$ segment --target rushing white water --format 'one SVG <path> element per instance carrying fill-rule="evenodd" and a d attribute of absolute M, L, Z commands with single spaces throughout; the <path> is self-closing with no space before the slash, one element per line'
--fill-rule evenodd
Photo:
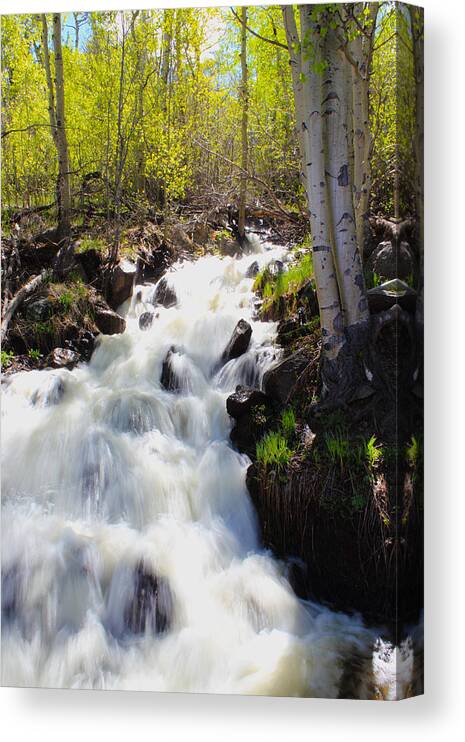
<path fill-rule="evenodd" d="M 167 277 L 178 297 L 177 305 L 168 309 L 150 304 L 155 286 L 140 286 L 142 301 L 131 300 L 124 308 L 128 325 L 124 335 L 102 336 L 90 362 L 69 370 L 18 373 L 8 380 L 3 398 L 3 505 L 2 528 L 3 608 L 2 683 L 23 686 L 106 688 L 337 697 L 352 658 L 366 658 L 354 693 L 359 697 L 373 697 L 377 668 L 389 676 L 381 652 L 372 660 L 375 635 L 358 620 L 297 599 L 285 578 L 284 567 L 261 547 L 254 512 L 244 482 L 249 459 L 235 451 L 228 440 L 231 424 L 224 401 L 239 383 L 257 384 L 278 353 L 272 343 L 276 325 L 254 320 L 252 282 L 244 275 L 253 259 L 262 265 L 274 258 L 286 259 L 286 250 L 268 245 L 241 259 L 208 257 L 174 266 Z M 249 352 L 216 370 L 223 350 L 240 317 L 254 326 Z M 177 393 L 166 391 L 160 384 L 162 365 L 170 346 L 176 346 L 172 364 L 183 389 Z M 138 317 L 147 310 L 158 314 L 147 331 L 140 330 Z"/>

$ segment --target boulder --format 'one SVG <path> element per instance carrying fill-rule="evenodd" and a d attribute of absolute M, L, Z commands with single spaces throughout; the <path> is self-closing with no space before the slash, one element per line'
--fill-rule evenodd
<path fill-rule="evenodd" d="M 48 365 L 54 368 L 69 367 L 73 367 L 79 362 L 80 358 L 79 354 L 69 349 L 57 347 L 51 352 L 47 358 L 47 365 Z"/>
<path fill-rule="evenodd" d="M 299 350 L 280 361 L 265 372 L 263 379 L 263 387 L 266 394 L 274 401 L 282 405 L 286 403 L 293 388 L 298 378 L 308 364 L 309 360 L 306 351 Z"/>
<path fill-rule="evenodd" d="M 378 244 L 371 257 L 373 272 L 383 279 L 391 280 L 397 278 L 406 280 L 409 276 L 413 276 L 416 270 L 415 260 L 411 249 L 409 243 L 405 242 L 398 244 L 394 244 L 390 241 L 385 241 Z"/>
<path fill-rule="evenodd" d="M 111 274 L 110 292 L 111 298 L 110 305 L 115 308 L 119 306 L 131 296 L 134 282 L 136 275 L 136 265 L 130 261 L 126 260 L 121 260 L 115 267 Z"/>
<path fill-rule="evenodd" d="M 89 361 L 93 352 L 95 344 L 95 337 L 93 333 L 87 330 L 83 330 L 78 327 L 73 325 L 68 328 L 65 333 L 66 337 L 64 343 L 65 347 L 79 354 L 79 355 L 83 361 Z"/>
<path fill-rule="evenodd" d="M 178 351 L 175 346 L 171 346 L 163 362 L 160 380 L 161 385 L 168 391 L 175 392 L 181 392 L 181 386 L 179 380 L 173 370 L 171 361 L 173 355 Z"/>
<path fill-rule="evenodd" d="M 234 393 L 227 398 L 226 403 L 227 412 L 233 418 L 238 419 L 251 412 L 252 409 L 257 406 L 266 405 L 269 401 L 266 395 L 260 390 L 239 385 Z"/>
<path fill-rule="evenodd" d="M 133 584 L 134 588 L 132 598 L 125 611 L 125 624 L 132 633 L 139 634 L 149 632 L 155 634 L 165 633 L 169 629 L 172 621 L 173 603 L 172 594 L 168 583 L 166 579 L 151 572 L 142 562 L 135 569 Z"/>
<path fill-rule="evenodd" d="M 367 298 L 370 311 L 372 314 L 381 312 L 389 309 L 396 304 L 407 311 L 411 312 L 415 312 L 417 294 L 415 290 L 410 287 L 403 281 L 399 279 L 393 279 L 367 291 Z"/>
<path fill-rule="evenodd" d="M 139 328 L 144 331 L 149 329 L 151 326 L 155 317 L 154 312 L 147 311 L 143 313 L 139 316 Z"/>
<path fill-rule="evenodd" d="M 242 318 L 237 324 L 225 349 L 222 355 L 222 361 L 225 363 L 230 360 L 239 357 L 245 353 L 249 346 L 252 333 L 252 328 L 250 324 Z"/>
<path fill-rule="evenodd" d="M 168 239 L 174 244 L 176 248 L 180 248 L 183 250 L 192 252 L 194 249 L 194 244 L 192 240 L 183 228 L 181 224 L 178 223 L 168 227 L 167 231 L 168 233 Z"/>
<path fill-rule="evenodd" d="M 155 240 L 149 241 L 139 248 L 137 263 L 137 282 L 152 281 L 158 280 L 169 267 L 174 260 L 174 254 L 166 243 L 159 244 Z"/>
<path fill-rule="evenodd" d="M 298 305 L 303 307 L 305 309 L 305 313 L 309 319 L 315 316 L 319 315 L 319 309 L 315 286 L 313 280 L 309 279 L 299 290 L 297 294 Z"/>
<path fill-rule="evenodd" d="M 175 292 L 173 288 L 168 285 L 166 278 L 162 278 L 157 285 L 151 302 L 155 305 L 161 305 L 167 308 L 171 308 L 177 304 L 177 297 Z"/>
<path fill-rule="evenodd" d="M 275 276 L 283 272 L 284 270 L 284 265 L 283 261 L 276 259 L 269 263 L 267 267 L 269 272 L 271 276 Z"/>
<path fill-rule="evenodd" d="M 76 253 L 76 259 L 78 263 L 82 268 L 86 277 L 86 282 L 90 282 L 99 276 L 100 270 L 101 270 L 102 256 L 100 252 L 94 248 L 89 248 L 91 249 Z"/>
<path fill-rule="evenodd" d="M 110 335 L 123 333 L 126 327 L 126 321 L 120 315 L 108 308 L 95 307 L 95 323 L 102 334 Z"/>
<path fill-rule="evenodd" d="M 245 274 L 246 278 L 253 278 L 258 274 L 259 270 L 259 266 L 257 261 L 253 261 L 249 266 L 247 269 Z"/>
<path fill-rule="evenodd" d="M 53 313 L 53 307 L 51 301 L 47 298 L 39 298 L 29 303 L 25 308 L 25 312 L 28 319 L 36 322 L 41 321 L 43 322 L 49 319 Z"/>

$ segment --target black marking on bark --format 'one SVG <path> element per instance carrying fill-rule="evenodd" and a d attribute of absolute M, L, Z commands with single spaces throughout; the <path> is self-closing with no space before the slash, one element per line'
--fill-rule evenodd
<path fill-rule="evenodd" d="M 359 273 L 357 273 L 354 279 L 354 282 L 357 287 L 363 292 L 364 286 L 363 276 L 361 272 L 359 272 Z"/>
<path fill-rule="evenodd" d="M 343 317 L 342 312 L 339 312 L 336 316 L 333 323 L 334 328 L 336 332 L 343 332 L 344 328 L 344 321 Z"/>
<path fill-rule="evenodd" d="M 352 217 L 348 212 L 344 212 L 341 217 L 341 218 L 337 224 L 336 227 L 340 227 L 339 226 L 343 221 L 347 219 L 348 220 L 351 222 L 353 221 Z M 342 229 L 339 231 L 343 231 Z"/>
<path fill-rule="evenodd" d="M 323 105 L 328 101 L 333 100 L 339 100 L 339 96 L 338 95 L 335 91 L 330 91 L 325 99 L 324 98 Z"/>
<path fill-rule="evenodd" d="M 330 251 L 330 247 L 327 245 L 316 245 L 312 247 L 314 253 L 315 252 L 328 252 Z"/>
<path fill-rule="evenodd" d="M 344 164 L 340 169 L 338 177 L 338 185 L 341 186 L 345 186 L 349 185 L 349 174 L 348 165 Z"/>

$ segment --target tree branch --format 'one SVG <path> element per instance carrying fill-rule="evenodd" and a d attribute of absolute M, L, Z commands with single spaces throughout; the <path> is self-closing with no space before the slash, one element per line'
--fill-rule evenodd
<path fill-rule="evenodd" d="M 242 25 L 253 35 L 261 40 L 270 44 L 286 50 L 288 50 L 288 46 L 276 40 L 270 39 L 261 35 L 252 29 L 245 22 L 244 24 L 242 20 L 232 7 L 230 9 L 232 13 L 238 22 Z"/>

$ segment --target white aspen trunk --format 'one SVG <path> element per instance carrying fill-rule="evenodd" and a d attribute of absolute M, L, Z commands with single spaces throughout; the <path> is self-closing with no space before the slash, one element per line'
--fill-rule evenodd
<path fill-rule="evenodd" d="M 357 241 L 362 257 L 364 252 L 365 221 L 368 213 L 371 188 L 371 176 L 370 159 L 372 147 L 372 139 L 370 127 L 370 113 L 369 82 L 373 51 L 374 39 L 379 3 L 359 3 L 349 6 L 350 11 L 344 7 L 342 11 L 343 18 L 347 23 L 352 13 L 357 19 L 361 19 L 362 27 L 355 29 L 356 36 L 344 44 L 344 52 L 352 68 L 353 145 L 353 158 L 354 162 L 353 181 L 353 194 Z"/>
<path fill-rule="evenodd" d="M 58 162 L 59 166 L 59 192 L 60 196 L 58 220 L 58 232 L 60 237 L 68 236 L 70 229 L 71 195 L 70 186 L 69 160 L 65 116 L 65 99 L 61 33 L 61 15 L 57 12 L 53 17 L 53 39 L 55 62 L 56 121 Z"/>
<path fill-rule="evenodd" d="M 56 121 L 55 98 L 53 80 L 52 76 L 48 43 L 48 25 L 46 15 L 42 13 L 41 17 L 42 29 L 42 51 L 43 49 L 42 59 L 46 75 L 48 99 L 48 110 L 51 133 L 57 153 L 59 148 Z M 56 189 L 56 200 L 58 206 L 60 203 L 59 179 L 57 176 Z"/>
<path fill-rule="evenodd" d="M 334 360 L 345 343 L 343 318 L 331 245 L 331 224 L 325 172 L 324 146 L 322 110 L 322 75 L 311 68 L 307 49 L 301 50 L 299 78 L 305 77 L 302 89 L 302 104 L 306 113 L 302 130 L 303 155 L 302 160 L 308 201 L 312 239 L 312 253 L 316 287 L 319 306 L 324 355 L 329 360 Z M 310 19 L 311 7 L 300 5 L 301 30 L 302 38 L 311 39 L 314 47 L 315 62 L 321 61 L 321 40 L 318 34 L 314 32 Z"/>
<path fill-rule="evenodd" d="M 423 9 L 419 7 L 408 6 L 411 21 L 413 48 L 414 76 L 415 80 L 415 132 L 414 145 L 415 167 L 415 195 L 417 216 L 419 223 L 420 240 L 422 249 L 424 228 L 423 222 L 424 202 L 424 167 L 423 163 L 424 155 L 424 51 L 423 28 Z"/>
<path fill-rule="evenodd" d="M 420 264 L 420 272 L 416 312 L 416 320 L 418 325 L 423 326 L 424 318 L 424 43 L 423 20 L 424 11 L 421 7 L 408 6 L 410 16 L 412 36 L 415 88 L 415 131 L 414 144 L 415 170 L 414 174 L 415 182 L 415 191 L 416 213 L 418 224 L 418 229 Z"/>
<path fill-rule="evenodd" d="M 344 325 L 349 327 L 368 319 L 369 313 L 365 291 L 361 259 L 357 241 L 352 194 L 349 139 L 351 128 L 349 117 L 351 110 L 349 99 L 352 95 L 352 80 L 349 65 L 344 55 L 339 49 L 340 45 L 336 33 L 329 27 L 325 40 L 325 59 L 327 67 L 324 73 L 323 92 L 323 113 L 325 125 L 326 179 L 327 179 L 333 231 L 333 244 L 337 276 L 344 315 Z"/>
<path fill-rule="evenodd" d="M 238 218 L 238 231 L 241 240 L 245 235 L 247 185 L 248 153 L 248 78 L 247 55 L 247 7 L 243 6 L 241 10 L 241 97 L 242 112 L 241 133 L 241 171 Z"/>
<path fill-rule="evenodd" d="M 351 44 L 353 57 L 357 62 L 357 68 L 352 67 L 353 115 L 354 185 L 354 203 L 357 238 L 357 243 L 363 255 L 364 241 L 364 222 L 368 209 L 371 184 L 369 156 L 371 147 L 371 140 L 369 120 L 369 87 L 368 80 L 362 75 L 361 64 L 363 54 L 362 49 L 362 40 L 359 35 Z"/>

